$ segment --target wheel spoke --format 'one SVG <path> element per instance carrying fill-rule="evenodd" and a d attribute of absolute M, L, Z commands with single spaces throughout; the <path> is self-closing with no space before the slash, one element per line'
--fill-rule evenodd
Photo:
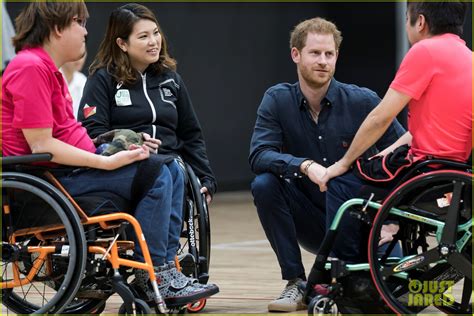
<path fill-rule="evenodd" d="M 377 216 L 372 229 L 371 238 L 377 237 L 385 221 L 394 219 L 399 221 L 401 229 L 398 236 L 403 246 L 404 258 L 395 264 L 390 260 L 385 260 L 391 249 L 384 251 L 377 251 L 377 240 L 371 239 L 369 252 L 371 273 L 382 297 L 397 314 L 416 314 L 423 310 L 430 312 L 437 309 L 444 313 L 456 313 L 471 314 L 472 306 L 471 300 L 472 292 L 472 260 L 470 256 L 471 244 L 467 246 L 469 253 L 456 251 L 456 242 L 460 240 L 459 224 L 465 225 L 472 220 L 471 209 L 472 175 L 448 170 L 431 172 L 417 176 L 417 178 L 400 185 L 384 202 Z M 434 284 L 454 283 L 444 291 L 434 294 Z M 416 281 L 423 285 L 421 292 L 411 291 L 410 281 Z M 464 286 L 460 282 L 453 291 L 454 285 L 464 279 Z M 447 201 L 446 205 L 441 206 L 440 201 Z M 462 286 L 462 296 L 459 290 Z"/>
<path fill-rule="evenodd" d="M 448 261 L 450 265 L 456 269 L 466 277 L 471 283 L 472 279 L 472 264 L 466 257 L 461 254 L 457 252 L 454 253 L 453 253 L 448 257 Z"/>
<path fill-rule="evenodd" d="M 464 187 L 464 183 L 459 181 L 454 183 L 454 185 L 452 194 L 451 203 L 449 206 L 448 215 L 445 221 L 445 225 L 443 231 L 440 243 L 443 244 L 454 244 L 456 241 L 457 229 L 460 213 L 460 204 L 462 188 Z"/>
<path fill-rule="evenodd" d="M 462 294 L 461 311 L 464 312 L 469 312 L 469 306 L 471 309 L 471 313 L 472 311 L 472 305 L 469 304 L 471 298 L 472 292 L 472 282 L 465 279 L 464 282 L 463 290 Z"/>

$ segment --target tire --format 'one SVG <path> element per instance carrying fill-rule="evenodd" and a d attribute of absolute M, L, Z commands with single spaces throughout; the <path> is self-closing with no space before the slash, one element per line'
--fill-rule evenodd
<path fill-rule="evenodd" d="M 330 298 L 322 295 L 318 295 L 311 299 L 310 303 L 308 305 L 308 315 L 337 315 L 339 314 L 337 306 L 334 301 Z"/>
<path fill-rule="evenodd" d="M 462 308 L 462 296 L 441 284 L 448 281 L 454 284 L 464 280 L 464 291 L 470 296 L 472 285 L 472 273 L 466 272 L 465 266 L 470 262 L 468 270 L 472 268 L 472 238 L 463 239 L 462 237 L 472 234 L 472 174 L 458 171 L 442 170 L 428 173 L 415 177 L 394 190 L 384 203 L 376 216 L 369 238 L 369 262 L 371 274 L 378 291 L 393 312 L 400 314 L 417 314 L 429 307 L 434 307 L 444 312 L 455 313 L 472 314 L 472 302 L 469 298 Z M 389 262 L 387 253 L 380 253 L 378 243 L 382 227 L 388 221 L 399 221 L 399 231 L 394 237 L 394 242 L 403 245 L 405 259 Z M 443 229 L 436 226 L 435 221 L 445 224 L 454 210 L 459 216 L 457 232 L 452 235 L 460 246 L 453 247 L 445 257 L 441 254 L 443 234 Z M 429 300 L 436 299 L 435 293 L 444 298 L 430 305 Z M 463 262 L 463 266 L 453 263 L 452 257 Z M 424 285 L 431 282 L 436 288 L 429 289 Z M 406 274 L 406 278 L 399 277 L 402 273 Z M 449 301 L 445 295 L 449 295 Z"/>
<path fill-rule="evenodd" d="M 86 245 L 84 232 L 79 218 L 74 208 L 59 190 L 40 178 L 27 174 L 6 172 L 2 174 L 2 185 L 3 205 L 9 204 L 11 208 L 10 215 L 2 213 L 2 236 L 9 236 L 20 229 L 26 232 L 23 236 L 18 236 L 15 243 L 6 242 L 2 243 L 2 248 L 7 247 L 11 249 L 29 249 L 51 246 L 55 246 L 54 250 L 40 266 L 38 273 L 34 273 L 35 281 L 23 286 L 2 289 L 2 301 L 5 306 L 12 311 L 21 314 L 33 314 L 58 313 L 62 312 L 74 297 L 80 285 L 85 266 L 86 252 Z M 34 262 L 38 259 L 38 252 L 25 252 L 13 261 L 8 256 L 2 257 L 2 278 L 5 281 L 13 279 L 7 277 L 14 264 L 20 268 L 22 274 L 32 271 Z M 64 228 L 56 230 L 48 236 L 48 232 L 42 232 L 43 241 L 38 240 L 38 235 L 26 231 L 35 227 L 42 227 L 42 224 L 59 225 Z M 39 294 L 41 298 L 40 302 L 32 297 Z M 35 208 L 41 205 L 46 208 Z M 46 294 L 46 284 L 49 288 Z M 28 287 L 29 291 L 23 288 Z"/>
<path fill-rule="evenodd" d="M 198 301 L 187 305 L 187 311 L 190 313 L 197 313 L 201 311 L 205 308 L 207 301 L 207 299 L 202 299 Z"/>
<path fill-rule="evenodd" d="M 98 315 L 102 313 L 105 309 L 106 305 L 106 300 L 86 299 L 75 299 L 70 302 L 62 312 L 62 314 L 85 315 L 95 314 Z"/>
<path fill-rule="evenodd" d="M 140 299 L 135 299 L 134 302 L 135 302 L 136 312 L 137 315 L 145 315 L 154 314 L 154 313 L 146 302 Z M 126 312 L 126 304 L 122 304 L 119 309 L 118 314 L 121 315 L 132 315 Z"/>
<path fill-rule="evenodd" d="M 186 199 L 185 200 L 185 213 L 184 220 L 186 228 L 182 237 L 180 249 L 178 251 L 178 256 L 183 256 L 188 253 L 192 255 L 191 263 L 183 265 L 183 272 L 187 275 L 191 275 L 199 280 L 200 283 L 207 283 L 209 276 L 210 253 L 211 247 L 210 220 L 207 205 L 204 194 L 200 193 L 201 185 L 198 179 L 190 166 L 187 163 L 185 166 L 188 178 Z"/>

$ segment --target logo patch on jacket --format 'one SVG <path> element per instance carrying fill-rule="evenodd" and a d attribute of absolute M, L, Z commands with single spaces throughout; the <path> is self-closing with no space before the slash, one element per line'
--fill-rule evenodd
<path fill-rule="evenodd" d="M 163 88 L 162 89 L 165 97 L 169 97 L 173 96 L 173 95 L 170 89 L 169 89 L 165 87 Z"/>
<path fill-rule="evenodd" d="M 96 114 L 96 108 L 97 107 L 93 106 L 92 107 L 87 104 L 86 104 L 83 109 L 83 114 L 86 119 Z"/>
<path fill-rule="evenodd" d="M 128 106 L 132 105 L 130 93 L 131 92 L 127 89 L 121 89 L 116 92 L 115 97 L 116 105 L 119 106 Z"/>

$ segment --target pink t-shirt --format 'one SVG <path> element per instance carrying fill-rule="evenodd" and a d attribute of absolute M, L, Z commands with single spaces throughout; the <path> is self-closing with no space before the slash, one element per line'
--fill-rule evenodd
<path fill-rule="evenodd" d="M 472 147 L 472 125 L 473 121 L 472 110 L 472 52 L 466 45 L 464 41 L 454 34 L 444 34 L 420 41 L 411 48 L 405 57 L 390 87 L 411 97 L 409 105 L 408 128 L 413 137 L 411 151 L 415 157 L 430 156 L 458 161 L 466 161 L 471 153 Z"/>
<path fill-rule="evenodd" d="M 65 81 L 51 58 L 42 47 L 23 49 L 9 64 L 4 73 L 2 85 L 2 146 L 3 156 L 13 156 L 30 154 L 31 150 L 22 133 L 22 129 L 41 128 L 51 128 L 53 137 L 78 148 L 91 152 L 95 152 L 95 147 L 86 130 L 74 117 L 72 109 L 72 100 Z"/>

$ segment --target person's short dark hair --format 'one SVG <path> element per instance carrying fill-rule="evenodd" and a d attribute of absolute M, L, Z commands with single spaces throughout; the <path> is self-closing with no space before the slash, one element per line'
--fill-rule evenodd
<path fill-rule="evenodd" d="M 88 19 L 88 13 L 87 8 L 83 0 L 59 1 L 41 0 L 32 2 L 24 8 L 15 20 L 16 30 L 16 34 L 12 40 L 17 53 L 25 47 L 35 47 L 43 45 L 48 39 L 51 33 L 56 28 L 61 31 L 72 24 L 74 16 L 80 19 Z"/>
<path fill-rule="evenodd" d="M 155 22 L 162 37 L 162 41 L 159 60 L 151 66 L 152 71 L 159 73 L 168 70 L 176 70 L 176 60 L 170 57 L 168 51 L 166 38 L 160 26 L 154 13 L 149 9 L 141 4 L 131 3 L 122 6 L 113 10 L 109 18 L 108 24 L 105 36 L 99 48 L 99 50 L 92 64 L 89 69 L 89 73 L 92 74 L 99 69 L 105 67 L 113 76 L 118 82 L 132 83 L 138 79 L 138 73 L 133 68 L 127 54 L 120 49 L 116 43 L 117 37 L 127 41 L 133 30 L 135 24 L 139 21 L 144 19 Z"/>
<path fill-rule="evenodd" d="M 430 33 L 432 35 L 436 35 L 448 33 L 452 33 L 461 36 L 463 33 L 463 26 L 466 16 L 467 11 L 469 6 L 467 2 L 463 1 L 426 1 L 408 2 L 408 10 L 410 18 L 410 24 L 414 26 L 419 15 L 423 15 L 424 16 L 429 27 Z"/>

